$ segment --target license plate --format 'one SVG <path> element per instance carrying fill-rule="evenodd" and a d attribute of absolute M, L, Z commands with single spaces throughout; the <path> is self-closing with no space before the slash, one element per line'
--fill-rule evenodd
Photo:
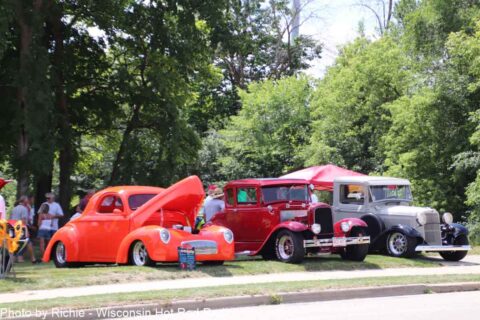
<path fill-rule="evenodd" d="M 342 238 L 344 237 L 340 238 L 333 238 L 333 246 L 336 247 L 345 247 L 346 245 L 346 238 Z"/>

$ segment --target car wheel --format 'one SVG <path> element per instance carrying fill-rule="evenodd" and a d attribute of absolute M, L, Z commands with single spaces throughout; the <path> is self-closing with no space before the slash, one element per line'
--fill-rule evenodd
<path fill-rule="evenodd" d="M 341 252 L 341 256 L 343 260 L 344 259 L 354 261 L 363 261 L 367 255 L 369 250 L 369 244 L 358 244 L 356 245 L 351 245 L 347 246 L 343 252 Z M 349 236 L 354 237 L 362 237 L 367 235 L 366 231 L 362 229 L 353 229 Z"/>
<path fill-rule="evenodd" d="M 264 260 L 274 260 L 277 258 L 275 250 L 273 241 L 270 241 L 270 240 L 263 246 L 265 247 L 261 250 L 260 254 Z"/>
<path fill-rule="evenodd" d="M 439 252 L 440 256 L 444 259 L 448 261 L 459 261 L 463 259 L 467 255 L 468 251 L 445 251 L 443 252 Z M 463 235 L 459 235 L 461 236 L 456 237 L 453 242 L 454 245 L 468 245 L 469 243 L 467 236 Z"/>
<path fill-rule="evenodd" d="M 393 232 L 388 235 L 387 239 L 386 244 L 387 251 L 390 256 L 397 257 L 412 257 L 415 253 L 415 248 L 417 244 L 416 238 L 410 237 L 405 234 L 401 232 Z"/>
<path fill-rule="evenodd" d="M 305 254 L 304 244 L 303 243 L 304 239 L 302 235 L 298 233 L 293 232 L 289 230 L 282 230 L 277 234 L 275 244 L 275 252 L 278 260 L 282 262 L 291 263 L 299 263 L 303 261 Z"/>
<path fill-rule="evenodd" d="M 132 264 L 138 266 L 151 266 L 155 265 L 155 263 L 150 257 L 147 251 L 146 247 L 142 241 L 136 241 L 133 245 L 131 251 L 130 259 Z"/>
<path fill-rule="evenodd" d="M 70 267 L 70 262 L 69 264 L 66 260 L 67 252 L 66 247 L 63 242 L 59 241 L 54 245 L 52 256 L 53 254 L 53 259 L 54 263 L 57 268 L 63 268 Z"/>

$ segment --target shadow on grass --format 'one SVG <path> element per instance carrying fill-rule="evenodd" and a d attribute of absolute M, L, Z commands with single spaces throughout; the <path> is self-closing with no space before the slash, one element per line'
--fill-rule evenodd
<path fill-rule="evenodd" d="M 434 263 L 438 263 L 439 265 L 448 266 L 476 266 L 480 265 L 480 263 L 478 263 L 466 261 L 460 260 L 462 261 L 448 261 L 443 259 L 440 255 L 436 256 L 426 255 L 421 254 L 416 257 L 416 259 L 420 260 Z M 468 259 L 468 254 L 467 257 Z"/>

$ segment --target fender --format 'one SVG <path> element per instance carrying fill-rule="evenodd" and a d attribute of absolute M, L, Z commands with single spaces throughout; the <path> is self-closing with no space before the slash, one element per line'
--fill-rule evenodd
<path fill-rule="evenodd" d="M 375 251 L 376 250 L 380 250 L 384 248 L 385 246 L 385 241 L 384 241 L 387 234 L 391 232 L 401 232 L 411 237 L 423 239 L 422 235 L 416 230 L 410 226 L 406 225 L 395 225 L 389 228 L 386 228 L 372 240 L 371 239 L 370 249 Z"/>
<path fill-rule="evenodd" d="M 383 232 L 382 234 L 386 234 L 392 232 L 392 231 L 401 232 L 411 237 L 419 238 L 423 239 L 422 235 L 415 229 L 413 227 L 406 225 L 395 225 L 391 227 Z"/>
<path fill-rule="evenodd" d="M 372 213 L 368 213 L 364 215 L 360 218 L 360 219 L 367 223 L 367 229 L 372 241 L 372 243 L 382 234 L 385 229 L 385 225 L 383 221 L 375 215 Z"/>
<path fill-rule="evenodd" d="M 42 262 L 50 262 L 52 250 L 55 244 L 59 241 L 63 242 L 65 246 L 67 254 L 66 258 L 67 262 L 75 261 L 79 261 L 78 255 L 79 253 L 79 236 L 76 227 L 72 224 L 67 224 L 58 230 L 53 236 L 50 240 L 42 258 Z"/>
<path fill-rule="evenodd" d="M 277 225 L 269 234 L 266 238 L 266 239 L 261 245 L 258 250 L 251 254 L 252 255 L 257 255 L 263 248 L 271 239 L 274 234 L 281 229 L 286 229 L 295 232 L 302 232 L 306 230 L 308 230 L 308 226 L 303 223 L 302 223 L 295 221 L 286 221 Z"/>
<path fill-rule="evenodd" d="M 454 238 L 459 237 L 457 236 L 463 235 L 468 236 L 469 231 L 468 230 L 464 225 L 457 223 L 452 223 L 448 225 L 454 228 L 454 233 L 453 231 Z"/>
<path fill-rule="evenodd" d="M 337 221 L 334 225 L 334 235 L 342 237 L 348 235 L 354 227 L 357 227 L 368 228 L 368 226 L 366 222 L 360 219 L 356 218 L 347 218 Z M 341 229 L 341 225 L 344 221 L 350 224 L 350 230 L 345 234 Z"/>
<path fill-rule="evenodd" d="M 153 252 L 156 243 L 160 242 L 158 231 L 162 228 L 158 226 L 151 225 L 143 227 L 137 229 L 128 234 L 122 241 L 117 252 L 116 259 L 116 264 L 124 264 L 128 263 L 129 256 L 129 252 L 131 245 L 134 241 L 141 240 L 144 244 L 148 252 Z"/>

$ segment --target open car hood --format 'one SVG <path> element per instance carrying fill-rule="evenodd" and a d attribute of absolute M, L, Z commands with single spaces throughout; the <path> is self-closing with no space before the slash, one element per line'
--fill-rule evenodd
<path fill-rule="evenodd" d="M 201 181 L 197 176 L 191 176 L 178 182 L 161 192 L 144 204 L 133 213 L 133 228 L 140 228 L 152 215 L 161 210 L 165 210 L 178 211 L 185 215 L 191 226 L 194 226 L 196 216 L 202 204 L 205 195 Z"/>

